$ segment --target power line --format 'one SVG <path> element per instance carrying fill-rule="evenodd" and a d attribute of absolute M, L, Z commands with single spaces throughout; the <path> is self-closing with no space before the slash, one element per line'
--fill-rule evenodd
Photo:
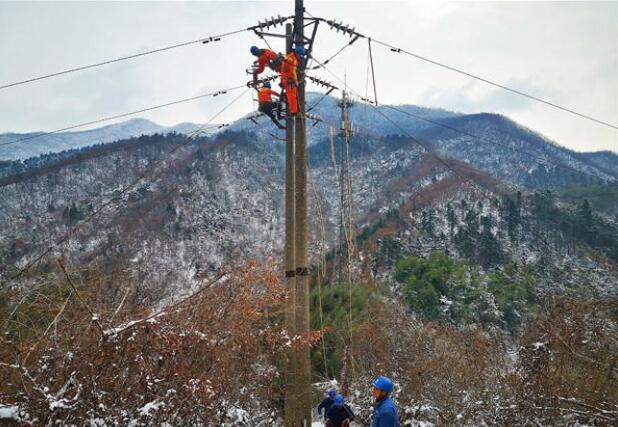
<path fill-rule="evenodd" d="M 149 55 L 187 46 L 200 43 L 205 44 L 219 41 L 223 38 L 246 31 L 254 31 L 258 29 L 268 28 L 277 26 L 292 18 L 291 16 L 285 17 L 278 16 L 267 19 L 255 25 L 245 28 L 232 31 L 211 36 L 203 37 L 198 39 L 187 41 L 150 50 L 131 55 L 119 57 L 91 64 L 71 68 L 56 72 L 6 84 L 0 86 L 0 90 L 63 75 L 106 65 Z"/>
<path fill-rule="evenodd" d="M 413 141 L 413 142 L 421 147 L 429 154 L 464 181 L 467 181 L 478 187 L 478 184 L 475 183 L 468 178 L 463 177 L 454 169 L 449 165 L 447 161 L 434 152 L 428 145 L 419 139 L 413 136 L 396 122 L 385 114 L 376 106 L 371 102 L 366 101 L 375 111 L 399 129 Z M 324 68 L 328 72 L 341 82 L 345 84 L 345 81 L 331 71 L 323 64 L 315 58 L 313 59 Z M 361 95 L 350 87 L 346 87 L 356 96 L 362 99 Z"/>
<path fill-rule="evenodd" d="M 178 100 L 172 101 L 166 103 L 144 108 L 137 110 L 120 114 L 97 119 L 87 122 L 72 125 L 51 131 L 37 134 L 11 141 L 0 143 L 0 146 L 4 146 L 18 143 L 62 132 L 69 130 L 87 126 L 103 122 L 117 119 L 158 109 L 170 106 L 188 102 L 207 97 L 213 96 L 217 96 L 236 90 L 246 87 L 246 85 L 241 85 L 218 91 L 212 92 Z"/>
<path fill-rule="evenodd" d="M 504 144 L 492 138 L 489 138 L 471 133 L 467 131 L 454 127 L 436 120 L 429 119 L 421 116 L 390 105 L 382 105 L 382 107 L 390 109 L 409 116 L 419 120 L 427 122 L 435 125 L 461 134 L 480 141 L 485 141 L 494 145 L 500 146 L 508 150 L 517 151 L 524 155 L 529 157 L 538 164 L 543 165 L 545 164 L 538 159 L 536 155 L 524 149 L 506 144 Z"/>
<path fill-rule="evenodd" d="M 191 45 L 201 43 L 208 43 L 221 40 L 221 38 L 243 32 L 249 29 L 242 29 L 211 36 L 197 39 L 146 51 L 131 55 L 111 59 L 96 63 L 75 67 L 52 73 L 31 78 L 11 83 L 0 86 L 0 90 L 42 80 L 66 74 L 72 73 L 106 65 L 136 58 Z"/>
<path fill-rule="evenodd" d="M 56 241 L 22 268 L 5 283 L 18 278 L 26 272 L 47 255 L 55 248 L 66 241 L 77 231 L 90 222 L 100 213 L 109 206 L 121 200 L 121 197 L 137 186 L 142 180 L 155 171 L 158 166 L 182 147 L 186 146 L 186 142 L 178 145 L 160 157 L 157 161 L 153 162 L 150 166 L 128 185 L 123 188 L 114 196 L 102 204 L 95 211 L 64 234 L 60 239 Z M 199 132 L 205 128 L 251 89 L 248 88 L 227 104 L 205 123 L 197 128 L 187 138 L 187 142 L 192 140 Z"/>
<path fill-rule="evenodd" d="M 506 149 L 516 151 L 530 158 L 536 163 L 540 165 L 545 165 L 536 155 L 522 148 L 517 147 L 504 144 L 494 139 L 474 134 L 470 132 L 462 130 L 439 121 L 426 118 L 393 106 L 384 104 L 382 107 L 390 109 L 409 116 L 419 120 L 427 122 L 435 125 L 461 134 L 480 141 L 485 141 L 495 145 L 501 146 Z M 374 103 L 358 94 L 358 93 L 350 88 L 353 93 L 362 100 L 379 111 Z M 324 66 L 323 68 L 334 77 L 341 82 L 345 84 L 343 80 L 329 69 Z M 313 59 L 318 63 L 320 61 Z M 399 125 L 395 126 L 401 129 Z"/>
<path fill-rule="evenodd" d="M 364 35 L 357 32 L 353 29 L 333 21 L 320 18 L 315 18 L 327 23 L 331 29 L 335 29 L 337 32 L 341 31 L 345 34 L 352 36 L 368 38 L 375 43 L 387 48 L 396 53 L 401 53 L 440 67 L 480 81 L 493 86 L 544 104 L 563 111 L 596 123 L 605 126 L 618 130 L 618 125 L 614 124 L 608 122 L 563 106 L 550 101 L 494 81 L 464 70 L 413 52 L 373 38 Z"/>
<path fill-rule="evenodd" d="M 445 160 L 437 154 L 421 140 L 413 136 L 396 122 L 385 114 L 376 106 L 370 101 L 363 99 L 358 93 L 348 86 L 347 88 L 358 97 L 363 100 L 375 110 L 379 114 L 398 128 L 416 144 L 420 146 L 422 149 L 443 165 L 455 175 L 463 181 L 468 183 L 482 192 L 487 194 L 488 190 L 480 185 L 471 178 L 463 176 Z M 560 255 L 556 250 L 543 240 L 538 240 L 538 242 L 552 253 Z M 344 82 L 341 78 L 325 67 L 322 67 L 326 70 L 338 80 Z M 318 64 L 321 62 L 315 60 Z"/>
<path fill-rule="evenodd" d="M 402 53 L 421 60 L 446 69 L 475 79 L 513 93 L 544 104 L 569 113 L 611 128 L 618 130 L 618 126 L 591 116 L 557 104 L 547 100 L 493 81 L 480 76 L 429 58 L 404 49 L 399 48 L 384 42 L 375 39 L 371 39 L 376 43 L 388 48 L 392 51 L 398 53 Z"/>

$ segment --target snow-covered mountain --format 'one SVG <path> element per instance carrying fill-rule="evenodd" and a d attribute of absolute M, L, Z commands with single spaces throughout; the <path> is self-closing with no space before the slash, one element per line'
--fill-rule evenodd
<path fill-rule="evenodd" d="M 168 132 L 190 133 L 200 126 L 189 122 L 170 127 L 163 126 L 142 118 L 135 118 L 124 122 L 113 124 L 90 130 L 69 132 L 61 132 L 49 134 L 45 132 L 17 133 L 6 133 L 0 134 L 0 160 L 17 160 L 30 158 L 44 154 L 60 152 L 66 150 L 78 148 L 121 140 L 142 135 L 150 135 L 155 133 Z M 14 141 L 24 140 L 18 143 Z"/>
<path fill-rule="evenodd" d="M 0 260 L 5 277 L 34 258 L 52 242 L 67 236 L 50 254 L 64 256 L 74 265 L 97 263 L 123 265 L 137 274 L 136 279 L 165 293 L 193 286 L 196 275 L 227 264 L 256 259 L 278 259 L 283 245 L 283 144 L 265 134 L 228 131 L 215 136 L 189 140 L 181 134 L 147 136 L 77 151 L 74 159 L 63 157 L 61 162 L 55 164 L 51 155 L 46 167 L 32 169 L 0 187 L 2 206 L 0 213 Z M 439 248 L 459 254 L 460 246 L 445 240 L 446 207 L 449 203 L 458 209 L 457 224 L 466 224 L 470 215 L 492 217 L 491 233 L 501 246 L 505 261 L 532 263 L 540 260 L 565 272 L 562 276 L 547 269 L 546 285 L 558 288 L 564 278 L 579 283 L 586 277 L 589 291 L 615 290 L 618 279 L 603 253 L 605 246 L 594 247 L 567 234 L 560 224 L 547 223 L 542 233 L 531 232 L 539 223 L 531 213 L 529 222 L 521 224 L 516 238 L 507 237 L 500 200 L 517 192 L 512 183 L 500 181 L 462 161 L 448 160 L 455 173 L 426 152 L 407 136 L 371 137 L 358 136 L 353 142 L 352 163 L 353 187 L 359 232 L 366 235 L 362 258 L 367 272 L 376 275 L 389 274 L 384 268 L 384 254 L 424 253 Z M 311 146 L 311 233 L 317 237 L 324 226 L 326 248 L 333 249 L 337 244 L 339 194 L 337 176 L 331 165 L 327 140 Z M 67 235 L 71 228 L 97 211 L 109 200 L 114 201 L 77 231 Z M 418 234 L 428 215 L 434 218 L 435 232 Z M 315 238 L 311 246 L 312 260 L 316 259 L 321 241 Z M 403 250 L 394 253 L 393 241 Z M 473 206 L 476 210 L 469 215 L 466 206 Z"/>
<path fill-rule="evenodd" d="M 141 280 L 172 289 L 191 285 L 194 275 L 226 263 L 277 257 L 282 246 L 283 145 L 268 118 L 260 117 L 257 125 L 243 118 L 216 135 L 189 140 L 184 133 L 194 127 L 187 123 L 168 129 L 140 119 L 91 131 L 54 135 L 72 143 L 85 142 L 98 132 L 117 139 L 124 132 L 153 134 L 32 158 L 25 161 L 0 162 L 0 264 L 9 272 L 22 266 L 113 197 L 115 202 L 57 248 L 76 264 L 105 259 L 133 263 L 131 268 L 142 272 Z M 352 120 L 359 125 L 351 146 L 353 186 L 359 230 L 374 230 L 364 253 L 382 252 L 383 224 L 389 224 L 391 237 L 399 240 L 408 253 L 439 247 L 458 254 L 460 246 L 444 240 L 443 233 L 418 234 L 418 226 L 431 211 L 438 228 L 446 228 L 446 206 L 481 205 L 472 216 L 486 216 L 504 222 L 501 201 L 520 190 L 524 193 L 545 189 L 600 184 L 613 187 L 617 180 L 614 153 L 576 153 L 562 147 L 502 116 L 491 114 L 462 115 L 445 111 L 406 106 L 396 108 L 446 125 L 442 127 L 381 106 L 379 111 L 357 102 L 352 109 Z M 603 255 L 590 258 L 589 252 L 611 253 L 611 233 L 598 242 L 575 239 L 564 224 L 546 223 L 548 235 L 529 232 L 539 225 L 535 216 L 529 213 L 530 223 L 523 226 L 515 243 L 495 222 L 491 230 L 504 249 L 505 257 L 516 263 L 551 258 L 554 265 L 564 267 L 563 262 L 571 263 L 568 271 L 601 276 L 597 282 L 613 289 L 617 279 L 606 267 Z M 312 169 L 312 226 L 315 233 L 324 226 L 326 246 L 331 249 L 337 245 L 339 193 L 330 153 L 329 124 L 339 123 L 337 99 L 310 94 L 309 105 L 318 105 L 311 111 L 325 120 L 307 128 L 312 142 L 309 153 Z M 366 268 L 373 274 L 383 274 L 380 265 L 367 259 Z M 440 153 L 457 173 L 427 152 L 427 148 Z M 461 207 L 457 222 L 466 223 L 468 210 Z M 544 253 L 546 244 L 554 245 L 556 255 Z M 383 116 L 392 117 L 405 131 L 406 135 Z M 388 222 L 394 213 L 399 219 L 395 224 Z M 313 242 L 312 250 L 315 257 L 319 242 Z M 321 215 L 315 210 L 319 200 Z"/>
<path fill-rule="evenodd" d="M 580 153 L 562 147 L 538 133 L 524 127 L 501 115 L 483 113 L 466 115 L 439 109 L 432 109 L 409 105 L 396 106 L 397 111 L 385 106 L 373 107 L 358 101 L 351 109 L 351 117 L 358 135 L 370 138 L 401 134 L 419 139 L 444 156 L 464 161 L 489 174 L 526 188 L 551 188 L 587 185 L 595 183 L 618 183 L 618 155 L 612 152 Z M 35 134 L 0 134 L 0 163 L 4 170 L 0 175 L 7 175 L 5 163 L 1 160 L 22 159 L 36 155 L 119 140 L 141 135 L 174 132 L 189 134 L 199 127 L 191 123 L 182 123 L 172 127 L 164 127 L 144 119 L 133 119 L 126 122 L 81 132 L 67 132 L 48 135 L 14 144 L 1 146 L 3 142 L 29 137 Z M 309 145 L 318 144 L 327 140 L 330 126 L 338 127 L 340 122 L 339 100 L 331 96 L 324 97 L 318 93 L 307 93 L 308 112 L 324 120 L 318 123 L 309 120 Z M 265 117 L 257 118 L 257 124 L 247 119 L 256 114 L 252 113 L 231 124 L 227 130 L 254 132 L 268 138 L 283 138 L 285 132 L 275 129 Z M 36 167 L 40 167 L 40 161 L 32 159 L 28 162 Z M 23 170 L 23 165 L 12 164 L 13 170 Z"/>

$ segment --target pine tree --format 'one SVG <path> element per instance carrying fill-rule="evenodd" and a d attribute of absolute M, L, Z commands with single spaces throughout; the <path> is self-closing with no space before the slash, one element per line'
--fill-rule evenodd
<path fill-rule="evenodd" d="M 448 202 L 446 208 L 446 215 L 449 227 L 450 235 L 451 239 L 453 236 L 453 234 L 457 219 L 456 214 L 450 202 Z"/>

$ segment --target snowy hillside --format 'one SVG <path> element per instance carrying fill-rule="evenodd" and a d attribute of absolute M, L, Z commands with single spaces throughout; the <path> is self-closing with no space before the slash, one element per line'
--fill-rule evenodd
<path fill-rule="evenodd" d="M 17 160 L 30 158 L 44 154 L 116 141 L 142 135 L 149 135 L 164 132 L 186 132 L 195 130 L 199 126 L 189 123 L 185 123 L 170 127 L 162 126 L 145 119 L 135 118 L 121 123 L 109 125 L 94 129 L 82 131 L 62 132 L 39 136 L 46 132 L 16 133 L 6 133 L 0 134 L 0 160 Z M 24 141 L 12 143 L 19 140 Z"/>

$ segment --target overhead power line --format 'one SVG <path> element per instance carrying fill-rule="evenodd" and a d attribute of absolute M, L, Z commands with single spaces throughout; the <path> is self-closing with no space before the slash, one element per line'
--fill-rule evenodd
<path fill-rule="evenodd" d="M 6 84 L 0 85 L 0 90 L 63 75 L 98 67 L 110 64 L 133 59 L 149 55 L 201 43 L 205 44 L 219 41 L 223 38 L 243 32 L 272 27 L 279 25 L 292 17 L 282 17 L 280 16 L 264 20 L 265 21 L 249 27 L 228 32 L 170 45 L 142 52 L 136 54 L 119 57 L 91 64 L 75 67 L 52 73 L 22 80 Z"/>
<path fill-rule="evenodd" d="M 124 195 L 136 187 L 140 182 L 151 174 L 166 160 L 182 147 L 186 146 L 188 142 L 194 139 L 205 128 L 249 91 L 250 87 L 245 90 L 222 108 L 205 123 L 195 129 L 187 138 L 186 142 L 177 145 L 154 162 L 145 170 L 140 174 L 129 184 L 123 188 L 114 196 L 107 201 L 103 203 L 92 213 L 69 230 L 59 239 L 52 244 L 45 250 L 29 262 L 15 274 L 8 279 L 0 288 L 1 289 L 11 281 L 20 277 L 37 263 L 54 250 L 58 246 L 68 240 L 77 231 L 90 222 L 104 210 L 111 205 L 120 201 Z"/>
<path fill-rule="evenodd" d="M 404 134 L 409 137 L 411 141 L 422 148 L 436 160 L 465 182 L 468 182 L 480 188 L 472 179 L 464 177 L 443 158 L 433 151 L 428 144 L 412 135 L 394 120 L 381 111 L 380 109 L 369 100 L 367 100 L 361 95 L 350 87 L 346 85 L 346 89 L 362 100 L 363 100 L 374 109 L 377 113 L 390 122 Z M 344 80 L 333 72 L 323 64 L 314 58 L 315 61 L 334 77 L 342 83 L 347 84 Z M 456 130 L 456 128 L 451 128 L 452 130 Z M 467 135 L 472 136 L 472 133 Z"/>
<path fill-rule="evenodd" d="M 207 97 L 217 96 L 246 87 L 246 85 L 241 85 L 218 91 L 212 92 L 187 98 L 177 100 L 133 111 L 97 119 L 82 123 L 72 125 L 51 131 L 37 134 L 11 141 L 0 143 L 0 146 L 10 145 L 66 131 L 99 123 L 113 120 L 162 108 L 171 106 L 196 100 Z"/>
<path fill-rule="evenodd" d="M 334 21 L 321 18 L 315 18 L 327 23 L 331 30 L 339 31 L 352 37 L 360 37 L 367 38 L 374 43 L 387 48 L 396 53 L 401 53 L 409 56 L 462 75 L 466 76 L 507 91 L 574 115 L 592 122 L 618 130 L 618 125 L 606 121 L 561 105 L 528 93 L 494 81 L 486 78 L 479 75 L 428 57 L 416 53 L 356 32 L 355 29 Z"/>
<path fill-rule="evenodd" d="M 381 108 L 387 108 L 418 120 L 426 122 L 442 128 L 450 130 L 478 141 L 484 141 L 494 145 L 500 146 L 511 151 L 516 151 L 529 158 L 536 163 L 540 165 L 546 165 L 539 159 L 537 154 L 531 152 L 526 149 L 502 143 L 494 138 L 483 136 L 466 131 L 434 119 L 430 119 L 394 106 L 383 104 Z M 359 94 L 347 85 L 347 89 L 360 99 L 378 111 L 380 115 L 393 124 L 411 138 L 414 138 L 398 124 L 395 123 L 376 107 L 375 103 Z M 331 75 L 342 83 L 347 83 L 323 64 L 322 67 Z M 318 60 L 314 59 L 316 63 L 321 64 Z M 417 139 L 417 141 L 422 142 Z"/>
<path fill-rule="evenodd" d="M 389 44 L 372 38 L 373 42 L 388 48 L 392 51 L 398 53 L 402 53 L 429 63 L 466 76 L 510 92 L 544 104 L 580 117 L 611 128 L 618 130 L 618 126 L 608 122 L 563 106 L 547 100 L 496 82 L 464 70 L 446 64 L 398 47 Z"/>

